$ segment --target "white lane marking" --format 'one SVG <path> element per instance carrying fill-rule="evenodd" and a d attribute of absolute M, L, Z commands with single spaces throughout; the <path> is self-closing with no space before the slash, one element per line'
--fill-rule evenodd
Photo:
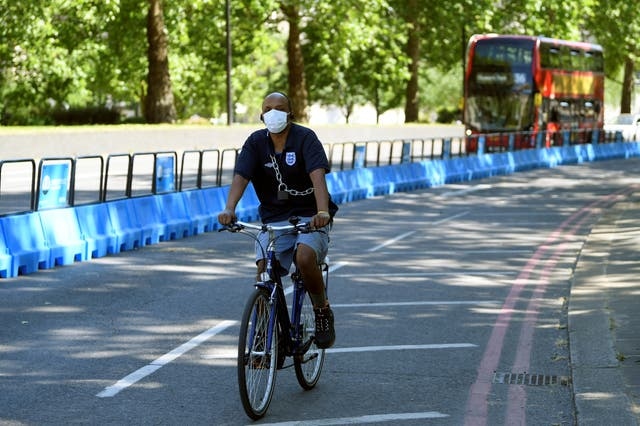
<path fill-rule="evenodd" d="M 329 267 L 329 273 L 331 273 L 339 269 L 348 264 L 347 262 L 336 262 L 335 264 L 331 264 Z M 284 290 L 285 295 L 290 295 L 293 291 L 293 285 L 287 286 Z"/>
<path fill-rule="evenodd" d="M 461 212 L 452 216 L 447 217 L 434 222 L 433 223 L 434 225 L 438 225 L 452 220 L 466 215 L 469 214 L 469 211 L 463 211 L 465 212 Z"/>
<path fill-rule="evenodd" d="M 382 248 L 392 244 L 409 236 L 415 233 L 417 231 L 413 230 L 400 235 L 396 237 L 386 241 L 383 243 L 377 246 L 375 246 L 366 250 L 368 252 L 374 252 Z"/>
<path fill-rule="evenodd" d="M 191 339 L 187 342 L 158 358 L 149 364 L 135 371 L 112 385 L 107 387 L 95 396 L 99 397 L 113 397 L 121 391 L 134 384 L 185 353 L 196 347 L 213 336 L 222 332 L 228 328 L 237 324 L 237 321 L 227 320 L 213 327 L 212 327 Z"/>
<path fill-rule="evenodd" d="M 405 238 L 417 232 L 416 230 L 412 230 L 414 231 L 409 231 L 386 241 L 378 245 L 373 247 L 366 250 L 368 252 L 373 252 L 377 251 L 381 249 Z M 438 225 L 449 221 L 465 215 L 469 213 L 468 210 L 449 217 L 441 219 L 437 221 L 433 222 L 433 225 Z"/>
<path fill-rule="evenodd" d="M 475 185 L 468 188 L 463 189 L 454 191 L 444 192 L 440 194 L 442 197 L 446 197 L 462 195 L 469 193 L 486 189 L 489 189 L 493 186 L 486 184 L 481 184 L 479 185 Z"/>
<path fill-rule="evenodd" d="M 452 349 L 469 348 L 477 347 L 477 345 L 469 343 L 450 343 L 446 344 L 431 344 L 409 345 L 368 346 L 360 347 L 343 347 L 326 349 L 326 352 L 334 354 L 343 353 L 375 352 L 384 351 L 422 350 Z M 210 354 L 201 356 L 204 359 L 237 359 L 237 350 L 218 350 Z"/>
<path fill-rule="evenodd" d="M 237 360 L 238 351 L 237 348 L 232 349 L 220 349 L 214 350 L 214 352 L 209 354 L 205 354 L 201 356 L 202 359 L 219 360 Z"/>
<path fill-rule="evenodd" d="M 339 269 L 348 264 L 348 262 L 336 262 L 338 263 L 332 264 L 330 265 L 329 269 L 329 273 L 331 273 Z"/>
<path fill-rule="evenodd" d="M 425 255 L 449 255 L 454 254 L 458 255 L 475 254 L 481 253 L 504 254 L 508 254 L 531 253 L 535 251 L 531 249 L 488 249 L 484 250 L 476 249 L 469 249 L 459 248 L 461 249 L 449 250 L 428 250 L 420 251 L 421 254 Z M 415 252 L 415 248 L 412 247 L 409 251 Z"/>
<path fill-rule="evenodd" d="M 470 348 L 478 346 L 470 343 L 452 343 L 450 344 L 433 344 L 411 345 L 401 345 L 379 346 L 351 347 L 326 349 L 326 353 L 340 353 L 363 352 L 385 351 L 408 350 L 444 349 Z"/>
<path fill-rule="evenodd" d="M 445 418 L 450 416 L 436 411 L 430 412 L 399 413 L 372 415 L 366 415 L 355 417 L 332 418 L 311 420 L 295 421 L 272 423 L 263 423 L 262 426 L 322 426 L 345 425 L 388 422 L 396 420 L 409 420 L 430 419 Z"/>
<path fill-rule="evenodd" d="M 215 335 L 220 333 L 232 326 L 238 324 L 238 321 L 226 320 L 196 336 L 187 342 L 158 358 L 149 364 L 135 371 L 112 385 L 107 387 L 95 396 L 102 398 L 107 397 L 113 397 L 121 391 L 132 385 L 156 371 L 163 366 L 171 362 Z M 346 262 L 337 262 L 336 264 L 330 266 L 329 273 L 339 269 L 347 264 Z M 292 286 L 286 289 L 287 294 L 292 291 Z"/>
<path fill-rule="evenodd" d="M 336 274 L 335 277 L 347 278 L 348 277 L 373 277 L 382 278 L 405 277 L 437 276 L 450 275 L 478 276 L 484 275 L 491 276 L 509 276 L 517 274 L 518 270 L 510 272 L 504 271 L 455 271 L 424 272 L 384 274 L 376 273 Z"/>
<path fill-rule="evenodd" d="M 545 187 L 533 192 L 532 194 L 540 194 L 548 192 L 553 190 L 554 188 L 549 187 Z M 605 176 L 600 176 L 603 177 Z"/>
<path fill-rule="evenodd" d="M 475 250 L 467 250 L 461 249 L 463 250 L 455 250 L 455 253 L 460 254 L 476 254 L 480 253 L 503 254 L 507 254 L 512 253 L 516 254 L 519 253 L 532 253 L 535 251 L 531 249 L 497 249 Z M 431 254 L 429 253 L 437 254 L 439 253 L 446 254 L 454 252 L 438 251 L 427 251 L 423 254 Z"/>
<path fill-rule="evenodd" d="M 332 308 L 343 308 L 376 307 L 383 307 L 387 306 L 391 307 L 398 306 L 412 306 L 443 305 L 476 305 L 485 304 L 498 305 L 502 303 L 501 301 L 495 301 L 489 300 L 487 301 L 429 301 L 407 302 L 394 302 L 372 303 L 362 303 L 340 304 L 331 304 Z"/>

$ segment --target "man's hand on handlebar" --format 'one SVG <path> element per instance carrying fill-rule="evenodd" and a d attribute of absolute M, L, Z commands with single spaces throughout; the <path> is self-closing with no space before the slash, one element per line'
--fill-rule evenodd
<path fill-rule="evenodd" d="M 225 209 L 219 213 L 218 216 L 218 221 L 221 225 L 228 226 L 236 222 L 237 218 L 235 212 L 229 209 Z"/>
<path fill-rule="evenodd" d="M 319 211 L 317 214 L 312 217 L 309 223 L 309 224 L 312 229 L 316 229 L 321 228 L 328 225 L 331 221 L 331 217 L 329 213 L 325 211 Z"/>

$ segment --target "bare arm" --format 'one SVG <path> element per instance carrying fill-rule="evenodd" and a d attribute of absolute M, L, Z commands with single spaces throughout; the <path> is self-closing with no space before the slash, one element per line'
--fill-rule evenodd
<path fill-rule="evenodd" d="M 329 194 L 325 177 L 326 171 L 321 168 L 311 171 L 310 176 L 313 185 L 317 208 L 317 213 L 311 218 L 311 226 L 318 228 L 328 225 L 330 221 L 329 206 Z"/>

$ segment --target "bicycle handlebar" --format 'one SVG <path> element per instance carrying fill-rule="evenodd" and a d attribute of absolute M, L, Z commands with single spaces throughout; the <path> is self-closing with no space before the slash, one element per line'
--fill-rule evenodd
<path fill-rule="evenodd" d="M 238 232 L 246 228 L 265 232 L 272 231 L 296 231 L 304 233 L 307 232 L 312 232 L 315 230 L 310 228 L 309 223 L 301 223 L 286 225 L 282 225 L 276 226 L 268 224 L 260 224 L 258 225 L 246 222 L 241 221 L 237 221 L 229 225 L 224 226 L 218 231 L 223 231 Z"/>

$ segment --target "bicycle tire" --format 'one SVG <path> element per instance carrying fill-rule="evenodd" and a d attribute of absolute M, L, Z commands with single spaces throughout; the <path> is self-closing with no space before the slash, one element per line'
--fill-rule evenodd
<path fill-rule="evenodd" d="M 240 398 L 245 412 L 251 419 L 256 420 L 261 418 L 266 414 L 272 398 L 275 387 L 278 351 L 278 333 L 273 333 L 270 348 L 266 348 L 270 310 L 270 294 L 264 289 L 259 288 L 252 293 L 246 304 L 242 319 L 239 337 L 237 370 Z"/>
<path fill-rule="evenodd" d="M 304 354 L 298 354 L 294 356 L 294 368 L 298 382 L 303 389 L 309 390 L 315 387 L 320 377 L 324 363 L 326 351 L 317 347 L 314 340 L 309 348 Z M 302 326 L 302 330 L 303 344 L 313 337 L 315 333 L 315 315 L 313 311 L 313 306 L 309 294 L 305 292 L 301 310 L 300 322 Z M 325 288 L 328 281 L 328 268 L 323 271 L 323 276 L 325 284 Z"/>

